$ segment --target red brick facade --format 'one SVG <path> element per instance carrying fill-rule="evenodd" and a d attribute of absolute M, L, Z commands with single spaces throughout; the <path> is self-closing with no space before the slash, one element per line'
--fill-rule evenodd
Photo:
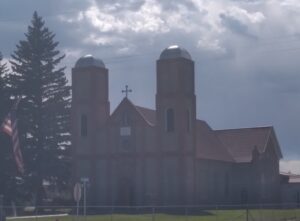
<path fill-rule="evenodd" d="M 111 115 L 109 110 L 108 89 L 108 78 L 109 74 L 102 61 L 89 57 L 87 61 L 81 57 L 72 71 L 73 89 L 72 114 L 72 126 L 73 164 L 74 182 L 83 177 L 90 177 L 88 204 L 99 205 L 192 205 L 206 203 L 214 204 L 239 203 L 279 202 L 279 160 L 281 153 L 272 127 L 244 129 L 233 130 L 213 131 L 204 121 L 196 120 L 196 101 L 194 81 L 195 77 L 194 63 L 186 50 L 174 47 L 163 50 L 160 58 L 157 62 L 157 78 L 156 111 L 136 106 L 125 97 Z"/>

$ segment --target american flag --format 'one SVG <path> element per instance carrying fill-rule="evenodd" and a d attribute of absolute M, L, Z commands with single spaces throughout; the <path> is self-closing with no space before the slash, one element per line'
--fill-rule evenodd
<path fill-rule="evenodd" d="M 18 170 L 22 173 L 24 173 L 24 168 L 23 159 L 20 147 L 18 132 L 17 124 L 16 111 L 20 99 L 17 100 L 17 101 L 10 112 L 8 114 L 4 120 L 1 126 L 1 131 L 2 131 L 11 137 L 12 141 L 13 148 L 13 152 L 15 160 Z"/>

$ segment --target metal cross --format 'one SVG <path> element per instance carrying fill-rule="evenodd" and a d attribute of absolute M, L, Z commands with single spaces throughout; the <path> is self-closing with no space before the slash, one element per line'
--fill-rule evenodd
<path fill-rule="evenodd" d="M 125 90 L 122 90 L 122 93 L 125 93 L 126 99 L 128 97 L 128 93 L 132 92 L 132 90 L 130 89 L 128 89 L 128 85 L 125 85 Z"/>

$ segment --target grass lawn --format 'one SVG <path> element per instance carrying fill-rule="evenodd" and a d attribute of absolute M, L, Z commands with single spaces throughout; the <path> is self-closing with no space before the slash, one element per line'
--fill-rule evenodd
<path fill-rule="evenodd" d="M 247 214 L 246 210 L 207 210 L 201 215 L 178 215 L 166 214 L 158 213 L 153 215 L 151 214 L 132 214 L 94 215 L 90 215 L 85 217 L 81 216 L 77 218 L 77 217 L 72 215 L 62 216 L 40 217 L 18 218 L 9 218 L 9 221 L 247 221 Z M 249 210 L 248 217 L 248 221 L 252 221 L 256 220 L 261 221 L 285 221 L 300 220 L 300 210 L 298 209 L 275 210 L 267 209 L 262 209 L 260 210 L 256 209 L 254 210 Z"/>

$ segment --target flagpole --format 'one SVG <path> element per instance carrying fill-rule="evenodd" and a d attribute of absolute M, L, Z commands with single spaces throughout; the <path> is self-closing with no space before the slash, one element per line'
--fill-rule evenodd
<path fill-rule="evenodd" d="M 1 125 L 0 131 L 2 131 L 12 138 L 12 145 L 14 157 L 18 169 L 23 175 L 24 171 L 24 167 L 22 154 L 21 152 L 19 139 L 17 121 L 16 113 L 18 106 L 19 103 L 21 99 L 18 95 L 18 97 L 16 97 L 16 101 L 9 112 Z"/>

